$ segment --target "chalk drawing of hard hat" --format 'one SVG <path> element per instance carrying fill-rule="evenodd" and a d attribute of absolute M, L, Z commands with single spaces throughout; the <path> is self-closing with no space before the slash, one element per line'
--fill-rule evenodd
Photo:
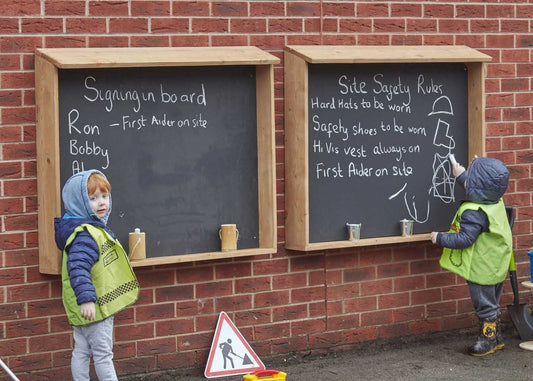
<path fill-rule="evenodd" d="M 432 111 L 427 115 L 429 116 L 437 114 L 443 114 L 454 115 L 453 112 L 453 108 L 450 99 L 446 96 L 442 96 L 438 98 L 433 102 Z"/>

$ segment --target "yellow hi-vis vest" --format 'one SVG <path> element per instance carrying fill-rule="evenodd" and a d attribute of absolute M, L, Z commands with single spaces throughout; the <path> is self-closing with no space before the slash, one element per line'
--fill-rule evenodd
<path fill-rule="evenodd" d="M 467 280 L 482 285 L 496 285 L 505 279 L 508 272 L 512 254 L 512 235 L 503 201 L 500 199 L 497 204 L 481 204 L 470 202 L 464 202 L 459 208 L 455 216 L 450 229 L 449 233 L 457 233 L 460 228 L 461 215 L 466 210 L 484 210 L 489 220 L 489 232 L 482 232 L 471 247 L 463 249 L 444 248 L 440 261 L 441 267 L 453 272 Z"/>
<path fill-rule="evenodd" d="M 68 253 L 64 249 L 63 253 L 62 268 L 63 303 L 70 324 L 76 326 L 86 325 L 103 320 L 135 302 L 139 296 L 140 287 L 133 271 L 126 253 L 119 242 L 103 229 L 89 224 L 83 224 L 78 226 L 67 240 L 65 247 L 68 247 L 78 233 L 85 230 L 92 236 L 99 248 L 99 257 L 91 270 L 91 279 L 96 291 L 97 299 L 95 303 L 96 317 L 95 321 L 90 321 L 81 317 L 80 307 L 77 303 L 75 294 L 70 282 L 67 266 Z"/>

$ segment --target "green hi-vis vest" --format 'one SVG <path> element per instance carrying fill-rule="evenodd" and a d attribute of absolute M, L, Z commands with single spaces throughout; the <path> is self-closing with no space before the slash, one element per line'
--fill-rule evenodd
<path fill-rule="evenodd" d="M 506 278 L 512 254 L 512 235 L 503 201 L 501 200 L 496 204 L 479 204 L 465 201 L 458 209 L 449 232 L 454 233 L 459 232 L 462 213 L 467 210 L 484 210 L 489 220 L 489 232 L 482 232 L 472 246 L 464 249 L 458 249 L 444 248 L 440 261 L 441 267 L 451 271 L 472 282 L 483 285 L 492 285 L 500 283 Z"/>
<path fill-rule="evenodd" d="M 91 279 L 96 291 L 97 299 L 95 303 L 96 315 L 95 321 L 90 321 L 81 317 L 80 307 L 77 303 L 75 294 L 70 282 L 67 266 L 68 253 L 64 250 L 62 268 L 63 302 L 70 324 L 76 326 L 86 325 L 103 320 L 135 302 L 139 296 L 140 287 L 126 254 L 119 241 L 114 239 L 104 229 L 88 224 L 82 224 L 76 228 L 68 239 L 65 247 L 68 247 L 78 233 L 84 230 L 88 232 L 99 246 L 99 258 L 91 270 Z"/>

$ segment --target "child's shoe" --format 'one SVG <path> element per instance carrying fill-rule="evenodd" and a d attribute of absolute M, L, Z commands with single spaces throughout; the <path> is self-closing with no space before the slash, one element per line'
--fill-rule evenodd
<path fill-rule="evenodd" d="M 480 322 L 480 332 L 477 338 L 477 342 L 471 346 L 468 350 L 469 354 L 475 356 L 483 356 L 488 354 L 493 353 L 497 350 L 503 348 L 503 345 L 499 348 L 497 337 L 497 318 L 492 319 L 482 320 Z"/>

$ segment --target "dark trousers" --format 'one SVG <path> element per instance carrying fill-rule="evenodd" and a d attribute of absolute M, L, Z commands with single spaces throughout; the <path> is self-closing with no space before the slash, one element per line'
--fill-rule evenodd
<path fill-rule="evenodd" d="M 493 285 L 481 285 L 468 281 L 471 299 L 477 315 L 480 320 L 493 319 L 498 318 L 500 307 L 500 299 L 503 289 L 503 282 Z"/>

